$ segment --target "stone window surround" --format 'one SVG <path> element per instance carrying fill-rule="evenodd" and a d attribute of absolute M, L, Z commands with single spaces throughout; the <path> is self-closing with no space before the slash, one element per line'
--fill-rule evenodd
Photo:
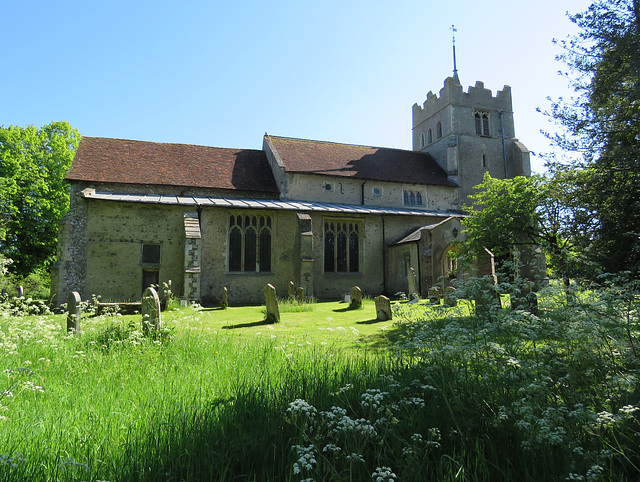
<path fill-rule="evenodd" d="M 426 206 L 426 192 L 422 189 L 417 189 L 414 187 L 404 187 L 403 190 L 403 199 L 402 201 L 404 206 Z"/>
<path fill-rule="evenodd" d="M 231 274 L 250 274 L 254 275 L 265 274 L 272 274 L 273 270 L 274 221 L 274 215 L 263 211 L 243 211 L 239 212 L 231 212 L 228 216 L 229 223 L 227 237 L 228 241 L 227 272 Z M 252 231 L 255 235 L 255 260 L 246 260 L 247 251 L 247 234 Z M 240 235 L 234 242 L 240 244 L 234 248 L 233 241 L 234 232 Z M 268 242 L 267 253 L 263 250 L 264 241 Z M 268 259 L 266 260 L 267 268 L 264 267 L 265 261 L 264 254 L 268 254 Z M 232 269 L 232 263 L 237 265 L 238 269 Z M 251 267 L 254 263 L 254 269 L 246 269 Z"/>
<path fill-rule="evenodd" d="M 363 254 L 364 225 L 365 221 L 361 218 L 325 217 L 323 220 L 323 254 L 324 266 L 323 271 L 325 274 L 356 275 L 361 274 Z M 340 234 L 344 234 L 344 244 L 340 248 L 338 238 Z M 328 259 L 330 247 L 333 252 L 332 260 Z M 358 244 L 352 244 L 355 238 Z M 340 256 L 340 251 L 343 251 L 343 257 Z M 331 269 L 326 268 L 331 265 Z"/>

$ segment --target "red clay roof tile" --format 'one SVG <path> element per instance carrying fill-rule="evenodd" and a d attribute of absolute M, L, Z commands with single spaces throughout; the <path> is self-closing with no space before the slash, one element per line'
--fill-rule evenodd
<path fill-rule="evenodd" d="M 94 182 L 173 186 L 182 186 L 195 188 L 220 189 L 277 193 L 277 187 L 264 151 L 256 150 L 220 148 L 202 146 L 148 142 L 107 138 L 83 137 L 81 141 L 66 179 L 71 180 Z"/>
<path fill-rule="evenodd" d="M 439 185 L 457 187 L 457 184 L 448 179 L 446 172 L 440 167 L 432 156 L 426 153 L 405 150 L 354 145 L 272 136 L 267 135 L 282 161 L 287 172 L 349 177 L 359 179 L 430 185 Z"/>

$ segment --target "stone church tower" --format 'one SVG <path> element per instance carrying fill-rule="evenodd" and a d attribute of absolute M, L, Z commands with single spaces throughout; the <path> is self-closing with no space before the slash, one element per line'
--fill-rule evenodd
<path fill-rule="evenodd" d="M 474 187 L 482 182 L 484 172 L 488 171 L 493 178 L 507 178 L 530 175 L 530 161 L 528 149 L 515 138 L 514 122 L 510 87 L 506 86 L 495 95 L 479 81 L 465 93 L 456 75 L 446 79 L 438 95 L 429 92 L 423 105 L 413 104 L 413 150 L 427 152 L 433 156 L 453 181 L 460 185 L 459 208 L 472 201 L 467 197 L 474 192 Z"/>

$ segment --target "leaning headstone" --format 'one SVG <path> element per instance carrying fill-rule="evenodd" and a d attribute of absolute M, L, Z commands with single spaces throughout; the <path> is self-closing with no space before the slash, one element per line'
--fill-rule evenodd
<path fill-rule="evenodd" d="M 295 297 L 296 293 L 296 289 L 295 285 L 293 281 L 289 281 L 288 286 L 288 296 L 291 300 L 292 299 Z"/>
<path fill-rule="evenodd" d="M 80 333 L 81 315 L 81 298 L 79 293 L 74 291 L 74 292 L 69 293 L 67 300 L 67 309 L 68 313 L 67 318 L 67 332 L 74 332 L 78 335 Z"/>
<path fill-rule="evenodd" d="M 141 307 L 142 319 L 142 329 L 144 334 L 148 335 L 152 330 L 159 331 L 161 323 L 161 309 L 159 296 L 154 288 L 149 287 L 145 289 L 142 299 Z"/>
<path fill-rule="evenodd" d="M 280 317 L 278 303 L 276 295 L 276 290 L 274 286 L 270 284 L 267 284 L 264 289 L 265 302 L 266 310 L 266 321 L 270 323 L 277 323 L 280 321 Z"/>
<path fill-rule="evenodd" d="M 451 286 L 447 286 L 445 289 L 443 299 L 444 305 L 445 305 L 453 307 L 457 306 L 457 299 L 455 295 L 455 288 Z"/>
<path fill-rule="evenodd" d="M 24 290 L 23 286 L 18 286 L 18 298 L 20 298 L 24 297 Z"/>
<path fill-rule="evenodd" d="M 440 302 L 440 292 L 438 288 L 437 287 L 433 287 L 428 290 L 428 297 L 430 302 L 435 304 Z"/>
<path fill-rule="evenodd" d="M 304 301 L 304 288 L 302 287 L 297 287 L 296 292 L 296 300 L 298 304 L 302 304 Z"/>
<path fill-rule="evenodd" d="M 224 309 L 228 308 L 228 290 L 226 286 L 224 288 L 223 286 L 222 297 L 222 301 L 221 305 L 222 309 Z"/>
<path fill-rule="evenodd" d="M 392 320 L 392 312 L 389 298 L 383 295 L 380 295 L 375 298 L 375 305 L 377 317 L 377 320 L 381 321 Z"/>
<path fill-rule="evenodd" d="M 351 288 L 350 300 L 350 308 L 352 308 L 356 309 L 361 307 L 362 305 L 362 293 L 361 289 L 357 286 L 355 286 Z"/>

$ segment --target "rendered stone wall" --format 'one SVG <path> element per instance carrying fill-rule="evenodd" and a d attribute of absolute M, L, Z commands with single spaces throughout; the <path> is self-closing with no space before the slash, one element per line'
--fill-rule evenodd
<path fill-rule="evenodd" d="M 228 300 L 230 304 L 249 303 L 260 304 L 264 302 L 263 287 L 270 282 L 276 289 L 279 295 L 286 296 L 289 280 L 299 284 L 299 251 L 296 247 L 298 228 L 296 211 L 258 211 L 216 208 L 204 208 L 201 213 L 202 253 L 201 296 L 205 304 L 216 304 L 221 302 L 223 286 L 228 288 Z M 228 243 L 229 219 L 231 214 L 268 214 L 272 216 L 272 271 L 267 273 L 229 272 L 228 267 L 229 250 Z"/>
<path fill-rule="evenodd" d="M 287 184 L 288 190 L 285 196 L 289 199 L 340 204 L 401 208 L 408 207 L 404 205 L 403 190 L 419 191 L 423 196 L 423 206 L 409 206 L 413 209 L 420 209 L 444 212 L 457 209 L 458 188 L 445 186 L 431 186 L 374 181 L 353 180 L 348 178 L 343 179 L 334 177 L 298 174 L 291 176 Z M 378 189 L 380 194 L 376 196 L 374 188 Z M 326 189 L 327 184 L 331 186 L 331 190 Z"/>
<path fill-rule="evenodd" d="M 174 293 L 181 295 L 183 291 L 184 269 L 184 240 L 183 209 L 178 206 L 149 205 L 138 203 L 108 202 L 92 200 L 88 203 L 88 207 L 85 296 L 93 294 L 100 295 L 103 301 L 123 301 L 140 299 L 142 291 L 142 270 L 158 268 L 160 284 L 171 280 Z M 142 264 L 142 244 L 161 244 L 161 262 L 159 266 L 146 266 Z"/>

